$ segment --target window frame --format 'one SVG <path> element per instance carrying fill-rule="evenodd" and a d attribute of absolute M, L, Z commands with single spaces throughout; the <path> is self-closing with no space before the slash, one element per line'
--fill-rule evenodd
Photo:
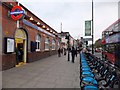
<path fill-rule="evenodd" d="M 56 42 L 53 38 L 52 43 L 52 50 L 56 50 L 56 46 L 55 48 L 56 44 Z M 53 49 L 53 47 L 54 47 L 54 48 Z"/>
<path fill-rule="evenodd" d="M 45 40 L 45 46 L 44 50 L 47 51 L 50 49 L 50 42 L 49 37 L 46 37 Z M 47 46 L 46 47 L 46 45 L 47 45 Z M 46 48 L 47 47 L 49 48 Z"/>
<path fill-rule="evenodd" d="M 36 36 L 36 45 L 37 43 L 36 47 L 36 51 L 40 51 L 41 49 L 41 37 L 38 33 Z"/>

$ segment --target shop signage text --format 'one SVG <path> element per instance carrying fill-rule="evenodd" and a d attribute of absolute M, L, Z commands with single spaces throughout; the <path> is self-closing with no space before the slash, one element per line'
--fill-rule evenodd
<path fill-rule="evenodd" d="M 11 11 L 10 14 L 11 14 L 11 18 L 14 20 L 18 20 L 22 18 L 24 16 L 25 12 L 21 6 L 14 6 Z"/>

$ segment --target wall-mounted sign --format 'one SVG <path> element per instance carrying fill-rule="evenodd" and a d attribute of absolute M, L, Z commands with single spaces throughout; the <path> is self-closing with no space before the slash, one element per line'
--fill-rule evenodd
<path fill-rule="evenodd" d="M 30 22 L 26 21 L 28 20 L 23 19 L 23 23 L 28 26 L 40 31 L 44 33 L 53 37 L 54 37 L 56 36 L 52 34 L 41 28 L 37 26 L 36 26 Z"/>
<path fill-rule="evenodd" d="M 5 53 L 13 53 L 15 50 L 15 42 L 14 38 L 11 38 L 5 37 Z"/>
<path fill-rule="evenodd" d="M 10 14 L 11 14 L 11 18 L 14 20 L 18 20 L 22 18 L 24 16 L 25 12 L 21 6 L 14 6 L 11 11 Z"/>
<path fill-rule="evenodd" d="M 91 20 L 87 20 L 89 21 L 85 21 L 85 36 L 91 36 Z"/>

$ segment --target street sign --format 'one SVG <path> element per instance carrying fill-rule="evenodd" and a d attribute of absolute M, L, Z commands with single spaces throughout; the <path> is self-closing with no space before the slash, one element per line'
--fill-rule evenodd
<path fill-rule="evenodd" d="M 18 20 L 22 18 L 24 16 L 25 12 L 21 6 L 17 6 L 17 5 L 13 7 L 10 13 L 11 14 L 11 18 L 14 20 Z"/>
<path fill-rule="evenodd" d="M 85 36 L 91 36 L 91 20 L 87 20 L 89 21 L 85 21 Z"/>

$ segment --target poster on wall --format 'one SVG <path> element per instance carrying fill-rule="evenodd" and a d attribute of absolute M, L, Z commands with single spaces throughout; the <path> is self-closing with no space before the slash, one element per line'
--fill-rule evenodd
<path fill-rule="evenodd" d="M 10 38 L 6 37 L 5 40 L 5 53 L 12 53 L 16 50 L 14 50 L 15 44 L 14 38 Z"/>

